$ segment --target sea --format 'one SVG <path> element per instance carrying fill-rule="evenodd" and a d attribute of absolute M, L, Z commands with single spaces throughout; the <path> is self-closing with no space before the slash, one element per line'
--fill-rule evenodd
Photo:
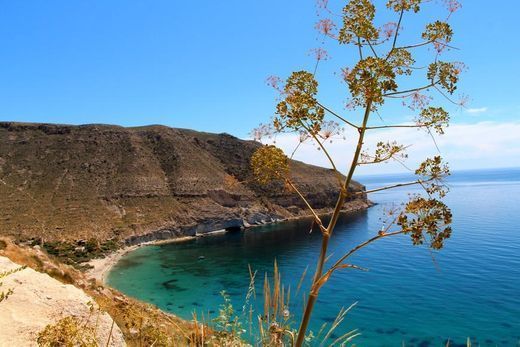
<path fill-rule="evenodd" d="M 324 324 L 332 325 L 341 308 L 351 308 L 339 326 L 333 331 L 325 345 L 347 332 L 355 330 L 358 335 L 350 342 L 358 346 L 447 346 L 466 346 L 468 338 L 474 346 L 520 346 L 520 168 L 466 171 L 456 171 L 446 180 L 450 191 L 444 200 L 453 212 L 453 232 L 442 250 L 433 251 L 426 246 L 413 246 L 409 236 L 403 235 L 382 239 L 359 251 L 350 261 L 367 270 L 345 269 L 337 271 L 322 288 L 312 318 L 310 329 L 316 336 Z M 131 296 L 156 305 L 161 309 L 191 320 L 194 313 L 210 322 L 216 316 L 223 299 L 221 293 L 224 289 L 230 297 L 237 315 L 241 317 L 250 281 L 249 267 L 256 272 L 256 299 L 246 301 L 254 307 L 254 316 L 262 313 L 262 282 L 265 275 L 272 276 L 274 260 L 278 265 L 283 283 L 291 288 L 291 299 L 288 308 L 294 328 L 298 326 L 304 300 L 320 249 L 321 236 L 316 230 L 311 231 L 311 220 L 299 220 L 262 226 L 240 231 L 200 238 L 185 242 L 144 246 L 124 256 L 109 272 L 108 284 Z M 389 211 L 398 208 L 413 194 L 422 192 L 420 187 L 406 187 L 375 193 L 369 197 L 376 204 L 367 210 L 349 213 L 341 217 L 330 243 L 331 262 L 353 247 L 374 236 L 385 225 Z M 410 174 L 361 176 L 355 178 L 370 189 L 411 180 Z M 307 273 L 298 294 L 296 288 L 307 268 Z M 254 337 L 245 335 L 245 339 L 254 343 Z"/>

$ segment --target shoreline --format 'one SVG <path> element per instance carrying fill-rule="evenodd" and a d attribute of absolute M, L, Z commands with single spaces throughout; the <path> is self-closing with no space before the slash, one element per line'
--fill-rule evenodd
<path fill-rule="evenodd" d="M 181 237 L 169 240 L 159 240 L 147 242 L 136 245 L 125 246 L 109 254 L 103 258 L 95 258 L 86 263 L 87 264 L 93 266 L 84 273 L 90 278 L 96 279 L 106 286 L 107 275 L 116 263 L 125 255 L 143 246 L 156 245 L 168 243 L 177 243 L 189 241 L 197 238 L 193 236 L 183 236 Z"/>
<path fill-rule="evenodd" d="M 181 236 L 176 238 L 148 241 L 133 245 L 127 245 L 109 254 L 103 258 L 95 258 L 86 263 L 86 264 L 93 266 L 84 273 L 89 277 L 99 281 L 104 285 L 106 284 L 107 275 L 116 263 L 125 255 L 141 247 L 145 246 L 185 242 L 205 237 L 217 236 L 229 232 L 223 229 L 222 229 L 221 229 L 201 234 L 197 234 L 194 236 Z M 285 222 L 312 218 L 312 215 L 308 215 L 292 216 L 288 218 L 273 221 L 262 224 L 252 225 L 245 228 L 244 231 L 271 224 L 281 223 Z M 374 205 L 372 202 L 368 201 L 365 206 L 358 208 L 352 208 L 343 210 L 342 213 L 349 213 L 368 209 Z M 329 215 L 333 212 L 325 212 L 323 213 L 318 213 L 320 217 Z"/>

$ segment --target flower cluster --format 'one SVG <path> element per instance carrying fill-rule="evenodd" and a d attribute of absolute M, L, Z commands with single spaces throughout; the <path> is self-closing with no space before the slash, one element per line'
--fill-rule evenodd
<path fill-rule="evenodd" d="M 314 55 L 315 59 L 318 61 L 324 60 L 328 60 L 329 58 L 328 52 L 322 48 L 314 48 L 310 50 L 310 53 Z"/>
<path fill-rule="evenodd" d="M 405 152 L 404 154 L 405 146 L 401 145 L 394 141 L 392 142 L 383 142 L 381 141 L 376 144 L 376 149 L 374 155 L 366 153 L 368 152 L 363 152 L 361 155 L 360 165 L 369 164 L 374 164 L 381 163 L 393 158 L 398 160 L 405 159 L 409 156 Z"/>
<path fill-rule="evenodd" d="M 364 40 L 371 41 L 377 40 L 379 36 L 379 32 L 374 25 L 373 22 L 375 15 L 375 7 L 370 0 L 350 0 L 343 9 L 343 25 L 339 32 L 338 39 L 339 42 L 345 44 L 352 43 L 356 43 L 358 38 L 363 38 Z"/>
<path fill-rule="evenodd" d="M 397 90 L 397 85 L 395 81 L 396 75 L 392 66 L 389 62 L 383 59 L 374 57 L 367 57 L 357 63 L 355 67 L 346 74 L 345 81 L 348 85 L 352 96 L 352 106 L 366 106 L 370 100 L 374 104 L 383 104 L 384 100 L 384 93 Z"/>
<path fill-rule="evenodd" d="M 272 125 L 273 124 L 267 123 L 269 124 L 261 124 L 256 128 L 255 128 L 251 131 L 250 136 L 254 141 L 261 142 L 265 138 L 272 138 L 275 132 L 275 130 Z"/>
<path fill-rule="evenodd" d="M 442 158 L 440 156 L 436 156 L 431 159 L 429 158 L 424 161 L 414 173 L 419 176 L 423 183 L 422 182 L 423 187 L 430 196 L 436 194 L 442 198 L 446 195 L 448 188 L 444 185 L 443 181 L 450 173 L 448 165 L 442 162 Z"/>
<path fill-rule="evenodd" d="M 391 22 L 384 24 L 380 29 L 380 35 L 386 40 L 387 40 L 394 36 L 395 33 L 397 29 L 397 23 L 393 22 Z"/>
<path fill-rule="evenodd" d="M 387 61 L 391 66 L 396 74 L 401 75 L 411 75 L 412 71 L 411 68 L 415 62 L 411 54 L 408 50 L 404 49 L 397 49 L 392 52 L 392 54 L 388 57 Z"/>
<path fill-rule="evenodd" d="M 267 85 L 271 86 L 271 87 L 280 92 L 281 92 L 281 86 L 280 88 L 281 82 L 281 81 L 280 77 L 272 75 L 273 76 L 269 76 L 266 80 Z"/>
<path fill-rule="evenodd" d="M 415 13 L 419 12 L 422 0 L 389 0 L 387 3 L 387 8 L 392 9 L 397 12 L 413 10 Z"/>
<path fill-rule="evenodd" d="M 316 2 L 316 6 L 320 9 L 326 9 L 328 6 L 328 0 L 317 0 Z"/>
<path fill-rule="evenodd" d="M 428 159 L 423 162 L 415 172 L 418 175 L 424 180 L 422 184 L 429 196 L 428 198 L 414 195 L 406 205 L 402 213 L 398 216 L 397 223 L 402 229 L 404 233 L 410 234 L 413 244 L 416 245 L 423 244 L 428 237 L 429 241 L 429 246 L 433 249 L 439 249 L 443 247 L 444 240 L 450 237 L 452 230 L 450 226 L 452 219 L 452 214 L 450 209 L 441 201 L 433 197 L 435 193 L 441 198 L 445 197 L 446 191 L 442 181 L 445 177 L 449 175 L 449 169 L 447 165 L 443 164 L 440 156 L 436 156 L 432 159 Z"/>
<path fill-rule="evenodd" d="M 324 140 L 328 140 L 332 143 L 332 138 L 336 136 L 343 136 L 343 139 L 344 128 L 340 126 L 340 124 L 334 121 L 324 121 L 321 125 L 319 131 L 317 135 L 322 139 Z"/>
<path fill-rule="evenodd" d="M 440 135 L 444 134 L 444 128 L 448 126 L 450 118 L 448 112 L 441 107 L 427 107 L 422 110 L 419 116 L 415 120 L 417 125 L 423 127 L 432 128 Z"/>
<path fill-rule="evenodd" d="M 305 71 L 299 71 L 291 74 L 286 83 L 282 92 L 285 97 L 282 101 L 277 104 L 276 115 L 274 119 L 274 126 L 277 131 L 281 131 L 286 129 L 298 131 L 304 128 L 309 131 L 319 131 L 325 114 L 324 109 L 319 106 L 315 98 L 317 92 L 318 84 L 312 73 Z"/>
<path fill-rule="evenodd" d="M 460 63 L 454 62 L 450 62 L 436 61 L 438 62 L 431 63 L 428 68 L 427 77 L 432 83 L 439 84 L 445 89 L 448 93 L 453 94 L 457 87 L 456 85 L 459 79 L 459 76 L 464 66 Z"/>
<path fill-rule="evenodd" d="M 451 27 L 448 23 L 440 21 L 434 21 L 436 22 L 427 24 L 425 31 L 422 34 L 422 38 L 430 42 L 432 42 L 435 48 L 439 53 L 443 51 L 451 41 L 453 34 Z"/>
<path fill-rule="evenodd" d="M 446 7 L 450 13 L 452 13 L 456 11 L 462 7 L 461 3 L 457 0 L 444 0 Z"/>
<path fill-rule="evenodd" d="M 288 159 L 281 149 L 271 145 L 267 145 L 259 148 L 255 151 L 251 158 L 251 165 L 255 179 L 261 184 L 266 184 L 272 181 L 282 180 L 286 178 L 289 172 Z"/>
<path fill-rule="evenodd" d="M 436 250 L 443 248 L 444 240 L 451 236 L 452 229 L 449 225 L 452 221 L 452 214 L 450 209 L 441 201 L 431 198 L 425 198 L 418 196 L 414 196 L 406 205 L 403 213 L 397 218 L 397 223 L 402 229 L 405 234 L 409 234 L 414 245 L 419 245 L 424 243 L 428 237 L 429 243 L 429 247 Z"/>
<path fill-rule="evenodd" d="M 333 38 L 337 37 L 336 36 L 335 32 L 336 28 L 336 25 L 332 20 L 328 19 L 321 19 L 316 23 L 315 28 L 319 32 L 324 35 Z"/>
<path fill-rule="evenodd" d="M 416 91 L 409 94 L 404 102 L 403 100 L 403 106 L 406 106 L 413 111 L 417 110 L 418 109 L 422 110 L 425 109 L 433 98 L 431 96 L 423 94 L 417 91 Z"/>

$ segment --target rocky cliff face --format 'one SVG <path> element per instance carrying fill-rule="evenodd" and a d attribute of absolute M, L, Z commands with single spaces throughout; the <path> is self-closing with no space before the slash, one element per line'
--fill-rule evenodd
<path fill-rule="evenodd" d="M 0 232 L 22 238 L 43 237 L 47 240 L 71 240 L 89 238 L 104 240 L 115 237 L 135 243 L 149 239 L 165 238 L 265 222 L 304 214 L 303 205 L 297 196 L 276 185 L 261 187 L 252 179 L 249 161 L 252 154 L 260 144 L 241 140 L 226 134 L 212 134 L 158 126 L 127 128 L 103 125 L 78 126 L 0 122 Z M 294 180 L 315 207 L 325 210 L 334 205 L 338 193 L 335 179 L 331 171 L 292 160 L 290 167 Z M 347 203 L 346 208 L 366 207 L 366 196 L 359 195 L 358 199 Z M 349 189 L 357 191 L 364 188 L 355 182 Z"/>

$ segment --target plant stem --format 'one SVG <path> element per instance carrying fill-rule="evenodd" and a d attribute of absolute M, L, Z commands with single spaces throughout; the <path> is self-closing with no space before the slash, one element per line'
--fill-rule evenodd
<path fill-rule="evenodd" d="M 323 232 L 321 249 L 315 274 L 313 280 L 313 282 L 305 308 L 295 345 L 297 347 L 301 347 L 303 344 L 310 319 L 319 291 L 318 282 L 322 275 L 325 262 L 327 255 L 328 244 L 340 214 L 342 208 L 348 196 L 348 188 L 351 182 L 362 150 L 365 132 L 367 127 L 368 119 L 371 111 L 372 101 L 369 99 L 366 106 L 362 125 L 359 129 L 359 136 L 357 146 L 352 161 L 350 169 L 342 187 L 331 219 L 325 233 Z"/>

